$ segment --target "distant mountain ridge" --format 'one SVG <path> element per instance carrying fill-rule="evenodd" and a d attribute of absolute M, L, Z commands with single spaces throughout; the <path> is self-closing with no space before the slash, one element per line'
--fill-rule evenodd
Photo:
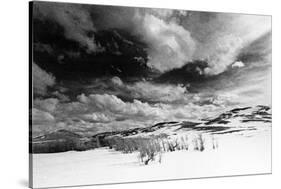
<path fill-rule="evenodd" d="M 122 137 L 131 137 L 155 135 L 175 135 L 183 132 L 192 131 L 215 134 L 227 134 L 250 130 L 256 130 L 260 126 L 271 126 L 271 118 L 272 120 L 271 109 L 269 106 L 259 105 L 255 107 L 245 107 L 232 109 L 221 114 L 214 118 L 203 119 L 196 122 L 185 121 L 181 122 L 174 121 L 166 122 L 161 122 L 151 126 L 142 128 L 136 128 L 120 131 L 106 132 L 98 133 L 90 137 L 85 137 L 79 134 L 63 129 L 33 138 L 31 142 L 32 146 L 31 153 L 43 153 L 60 152 L 72 150 L 81 151 L 106 146 L 104 139 L 107 137 L 117 136 Z"/>

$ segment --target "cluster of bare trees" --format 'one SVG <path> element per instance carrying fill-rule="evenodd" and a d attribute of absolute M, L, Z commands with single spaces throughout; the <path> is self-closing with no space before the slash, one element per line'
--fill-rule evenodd
<path fill-rule="evenodd" d="M 142 163 L 148 166 L 149 162 L 155 161 L 162 162 L 162 154 L 165 152 L 172 152 L 180 150 L 188 150 L 201 151 L 201 152 L 205 150 L 205 140 L 201 133 L 196 137 L 190 138 L 186 135 L 172 138 L 165 136 L 159 136 L 137 137 L 125 137 L 125 138 L 117 136 L 105 138 L 108 147 L 117 151 L 120 151 L 124 153 L 130 153 L 137 152 L 139 153 L 138 157 L 141 163 Z M 217 148 L 213 140 L 213 149 Z"/>

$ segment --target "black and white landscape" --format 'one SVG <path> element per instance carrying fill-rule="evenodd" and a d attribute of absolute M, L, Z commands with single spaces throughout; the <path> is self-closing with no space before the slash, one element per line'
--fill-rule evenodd
<path fill-rule="evenodd" d="M 62 3 L 40 2 L 33 2 L 31 7 L 32 45 L 32 95 L 30 140 L 33 163 L 33 187 L 50 187 L 144 181 L 253 174 L 271 173 L 271 16 L 174 10 Z"/>

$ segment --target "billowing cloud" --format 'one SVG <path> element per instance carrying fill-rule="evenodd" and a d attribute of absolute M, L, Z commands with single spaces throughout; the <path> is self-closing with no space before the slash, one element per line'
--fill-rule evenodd
<path fill-rule="evenodd" d="M 114 121 L 114 118 L 111 116 L 107 115 L 103 113 L 97 112 L 94 113 L 86 114 L 82 116 L 82 118 L 91 122 L 96 122 L 105 123 L 109 122 Z"/>
<path fill-rule="evenodd" d="M 35 17 L 38 19 L 49 19 L 54 21 L 62 26 L 64 30 L 64 34 L 66 38 L 73 40 L 79 43 L 83 47 L 87 48 L 88 52 L 96 52 L 103 51 L 103 48 L 96 44 L 95 41 L 94 36 L 89 36 L 88 33 L 96 31 L 96 30 L 90 16 L 89 12 L 81 5 L 77 4 L 55 3 L 47 3 L 41 2 L 39 3 L 35 3 Z"/>
<path fill-rule="evenodd" d="M 119 98 L 113 95 L 103 94 L 104 95 L 98 94 L 92 94 L 88 96 L 82 94 L 77 97 L 77 98 L 80 102 L 87 106 L 91 106 L 89 107 L 97 111 L 108 111 L 117 115 L 130 116 L 137 116 L 142 118 L 147 117 L 158 117 L 159 113 L 158 108 L 151 106 L 147 103 L 143 103 L 138 100 L 134 100 L 132 103 L 128 102 L 127 103 L 123 101 Z"/>
<path fill-rule="evenodd" d="M 121 95 L 122 96 L 126 96 L 137 99 L 142 99 L 146 101 L 155 102 L 174 103 L 178 102 L 182 102 L 186 100 L 188 92 L 187 87 L 183 85 L 161 84 L 152 83 L 148 81 L 141 81 L 130 84 L 123 83 L 121 79 L 118 77 L 113 77 L 111 80 L 117 89 L 117 93 Z"/>
<path fill-rule="evenodd" d="M 196 49 L 193 55 L 193 59 L 203 59 L 207 61 L 210 66 L 204 70 L 204 73 L 208 75 L 216 75 L 226 70 L 228 66 L 235 62 L 238 55 L 245 46 L 263 35 L 267 32 L 271 30 L 271 16 L 264 16 L 252 15 L 216 13 L 198 12 L 190 12 L 187 18 L 182 20 L 182 25 L 190 32 L 192 37 L 196 42 Z"/>
<path fill-rule="evenodd" d="M 242 48 L 242 42 L 240 38 L 232 35 L 227 35 L 222 37 L 221 36 L 221 40 L 217 40 L 214 45 L 212 49 L 206 57 L 208 62 L 209 67 L 208 67 L 204 69 L 204 73 L 208 75 L 216 75 L 226 70 L 229 65 L 234 62 L 238 54 L 238 50 Z"/>
<path fill-rule="evenodd" d="M 138 82 L 133 85 L 129 86 L 127 86 L 127 89 L 131 91 L 134 95 L 132 95 L 136 98 L 143 98 L 151 101 L 160 102 L 175 102 L 180 101 L 185 98 L 185 97 L 188 92 L 185 86 L 181 85 L 172 85 L 158 84 L 154 84 L 147 82 Z"/>
<path fill-rule="evenodd" d="M 211 75 L 216 75 L 226 70 L 228 66 L 234 62 L 242 49 L 250 43 L 271 30 L 271 17 L 267 16 L 247 15 L 239 14 L 212 13 L 202 12 L 183 11 L 164 9 L 137 9 L 133 18 L 137 24 L 139 34 L 150 47 L 148 52 L 149 56 L 148 65 L 162 72 L 181 67 L 189 61 L 198 60 L 207 60 L 209 67 L 204 70 L 204 74 Z"/>
<path fill-rule="evenodd" d="M 123 82 L 122 81 L 119 77 L 115 76 L 116 77 L 111 78 L 111 83 L 112 81 L 113 85 L 119 86 L 123 86 Z"/>
<path fill-rule="evenodd" d="M 69 101 L 70 100 L 69 97 L 63 94 L 58 91 L 54 91 L 53 93 L 52 91 L 52 95 L 53 95 L 59 99 L 61 101 Z"/>
<path fill-rule="evenodd" d="M 172 121 L 197 120 L 215 115 L 223 111 L 233 103 L 236 97 L 221 95 L 222 96 L 191 94 L 188 94 L 182 103 L 161 103 L 161 102 L 150 104 L 136 99 L 131 102 L 126 102 L 114 95 L 106 94 L 90 94 L 88 95 L 82 94 L 77 96 L 77 101 L 69 102 L 58 101 L 56 98 L 42 99 L 36 99 L 34 103 L 33 114 L 33 125 L 37 128 L 36 131 L 40 133 L 52 130 L 61 129 L 67 129 L 74 130 L 78 132 L 96 133 L 97 132 L 108 131 L 132 128 L 133 127 L 143 127 L 164 121 Z"/>
<path fill-rule="evenodd" d="M 33 121 L 36 125 L 37 122 L 43 123 L 44 122 L 51 122 L 55 120 L 54 116 L 47 112 L 45 112 L 41 110 L 39 110 L 35 108 L 32 109 L 32 115 Z"/>
<path fill-rule="evenodd" d="M 270 86 L 269 77 L 265 76 L 265 69 L 271 61 L 271 35 L 263 39 L 259 38 L 271 29 L 271 18 L 267 16 L 213 13 L 159 9 L 97 6 L 70 4 L 35 2 L 35 19 L 54 22 L 63 30 L 59 35 L 78 43 L 83 49 L 71 46 L 66 51 L 54 41 L 48 43 L 39 39 L 34 46 L 40 58 L 40 53 L 57 55 L 58 61 L 67 57 L 74 63 L 67 65 L 43 64 L 52 67 L 46 70 L 55 70 L 57 79 L 33 62 L 33 88 L 35 96 L 32 112 L 34 131 L 38 132 L 64 128 L 84 132 L 97 132 L 147 126 L 162 121 L 172 121 L 195 120 L 212 116 L 240 103 L 246 104 L 250 101 L 261 102 L 269 101 L 270 89 L 263 86 Z M 91 64 L 95 64 L 96 52 L 102 53 L 103 49 L 97 42 L 99 40 L 110 46 L 111 42 L 110 36 L 114 29 L 114 37 L 118 37 L 129 46 L 135 43 L 145 44 L 139 47 L 144 55 L 140 56 L 136 52 L 128 61 L 128 70 L 133 72 L 140 68 L 130 64 L 131 59 L 139 62 L 145 69 L 143 78 L 126 73 L 126 69 L 119 69 L 126 64 L 122 64 L 123 58 L 119 53 L 121 61 L 110 65 L 105 64 L 96 66 L 104 77 L 94 78 L 98 76 L 92 73 Z M 164 73 L 170 76 L 168 71 L 174 72 L 171 76 L 177 75 L 181 79 L 180 85 L 171 84 L 166 81 L 157 80 L 154 78 Z M 85 62 L 88 74 L 84 74 L 84 70 L 79 67 L 81 62 Z M 257 63 L 257 55 L 263 58 L 258 58 L 259 64 L 250 64 L 248 60 Z M 122 48 L 122 44 L 112 42 L 117 48 Z M 71 73 L 66 77 L 60 77 L 64 73 Z M 111 77 L 115 72 L 119 77 Z M 90 54 L 84 53 L 84 48 Z M 78 77 L 71 77 L 77 73 Z M 252 98 L 253 94 L 259 98 Z M 229 68 L 229 72 L 224 72 Z M 62 50 L 65 54 L 61 55 Z M 144 65 L 147 64 L 151 69 Z"/>
<path fill-rule="evenodd" d="M 33 90 L 34 94 L 41 95 L 46 95 L 48 87 L 50 87 L 54 85 L 55 83 L 55 77 L 51 74 L 48 73 L 40 68 L 37 64 L 33 63 L 32 64 L 32 74 Z"/>
<path fill-rule="evenodd" d="M 32 108 L 32 135 L 34 136 L 39 135 L 46 132 L 53 131 L 55 130 L 55 126 L 54 128 L 55 122 L 55 117 L 51 114 L 47 112 L 34 108 Z"/>
<path fill-rule="evenodd" d="M 190 61 L 197 60 L 206 60 L 210 66 L 204 70 L 204 74 L 211 75 L 216 75 L 226 70 L 228 66 L 236 60 L 237 56 L 244 47 L 267 32 L 271 30 L 271 16 L 264 16 L 236 14 L 197 12 L 180 10 L 162 9 L 135 8 L 134 14 L 129 16 L 133 21 L 133 26 L 131 32 L 142 37 L 145 42 L 149 45 L 148 54 L 149 56 L 148 65 L 153 68 L 162 72 L 181 67 Z"/>
<path fill-rule="evenodd" d="M 183 66 L 186 62 L 190 61 L 194 52 L 196 45 L 194 41 L 191 37 L 189 31 L 187 30 L 176 22 L 172 20 L 167 21 L 163 18 L 170 17 L 172 13 L 171 10 L 167 11 L 158 11 L 156 15 L 154 10 L 153 12 L 149 9 L 143 13 L 141 12 L 137 12 L 134 18 L 138 24 L 137 29 L 138 34 L 143 37 L 143 39 L 149 46 L 149 52 L 148 50 L 149 59 L 147 64 L 151 67 L 156 69 L 162 72 Z"/>
<path fill-rule="evenodd" d="M 95 32 L 106 29 L 112 29 L 116 28 L 124 30 L 131 34 L 141 38 L 148 46 L 148 60 L 147 65 L 161 72 L 169 71 L 175 68 L 179 68 L 190 61 L 203 59 L 208 62 L 209 67 L 205 69 L 203 73 L 209 75 L 216 75 L 226 70 L 229 65 L 236 61 L 237 56 L 245 45 L 256 39 L 265 33 L 271 30 L 271 17 L 267 16 L 219 13 L 197 12 L 191 11 L 164 9 L 134 8 L 123 7 L 91 6 L 74 4 L 52 3 L 37 2 L 35 8 L 36 18 L 41 19 L 49 19 L 54 21 L 61 25 L 64 29 L 64 33 L 66 38 L 76 41 L 90 52 L 99 52 L 105 49 L 95 42 Z"/>
<path fill-rule="evenodd" d="M 51 113 L 55 111 L 56 107 L 59 102 L 59 100 L 55 98 L 50 98 L 46 99 L 35 99 L 33 102 L 34 105 L 33 106 L 38 108 L 47 112 L 51 112 Z"/>
<path fill-rule="evenodd" d="M 237 61 L 230 66 L 233 68 L 237 67 L 240 68 L 245 66 L 243 62 L 241 61 Z"/>
<path fill-rule="evenodd" d="M 153 15 L 163 19 L 167 19 L 172 17 L 175 11 L 176 10 L 170 9 L 161 9 L 153 8 L 151 9 L 145 9 L 145 12 L 148 13 L 149 13 Z"/>

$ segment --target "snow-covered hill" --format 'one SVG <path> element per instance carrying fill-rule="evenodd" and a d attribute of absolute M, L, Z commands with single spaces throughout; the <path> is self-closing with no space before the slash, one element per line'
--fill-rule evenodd
<path fill-rule="evenodd" d="M 101 147 L 105 147 L 109 144 L 105 141 L 109 138 L 115 136 L 124 138 L 133 137 L 151 137 L 158 136 L 170 139 L 183 136 L 196 135 L 196 136 L 203 135 L 212 137 L 218 135 L 235 134 L 248 136 L 266 130 L 271 130 L 271 107 L 259 105 L 255 107 L 250 107 L 236 108 L 223 113 L 214 118 L 210 118 L 202 120 L 198 120 L 197 122 L 186 121 L 180 122 L 175 121 L 158 123 L 149 127 L 135 128 L 127 130 L 111 132 L 106 132 L 98 133 L 91 137 L 84 137 L 70 131 L 64 130 L 60 130 L 41 136 L 32 139 L 33 153 L 59 152 L 61 151 L 78 150 L 78 151 L 91 149 Z"/>
<path fill-rule="evenodd" d="M 34 187 L 43 187 L 96 184 L 161 180 L 171 179 L 190 178 L 254 174 L 260 174 L 271 173 L 271 111 L 269 107 L 265 106 L 251 107 L 239 108 L 228 111 L 216 117 L 196 122 L 167 122 L 159 123 L 147 128 L 137 128 L 129 130 L 116 132 L 100 133 L 92 137 L 91 141 L 100 142 L 100 147 L 109 138 L 115 138 L 116 142 L 120 142 L 119 146 L 101 147 L 81 152 L 73 151 L 61 153 L 33 154 L 33 173 Z M 145 146 L 152 144 L 158 146 L 154 141 L 146 140 L 149 138 L 153 138 L 165 145 L 155 154 L 154 160 L 145 165 L 140 160 L 141 150 L 124 153 L 130 143 L 131 145 L 138 141 Z M 64 133 L 73 138 L 79 138 L 80 136 L 66 132 L 59 131 L 59 133 Z M 55 139 L 55 136 L 60 136 L 53 133 L 48 136 L 45 139 Z M 169 150 L 170 145 L 174 146 L 176 150 Z M 41 137 L 43 143 L 45 137 Z M 148 148 L 152 151 L 156 148 Z M 159 139 L 155 136 L 161 136 Z M 122 143 L 127 141 L 128 144 Z M 41 139 L 37 138 L 37 142 Z M 119 151 L 115 151 L 120 147 Z M 144 143 L 148 141 L 151 143 Z"/>

